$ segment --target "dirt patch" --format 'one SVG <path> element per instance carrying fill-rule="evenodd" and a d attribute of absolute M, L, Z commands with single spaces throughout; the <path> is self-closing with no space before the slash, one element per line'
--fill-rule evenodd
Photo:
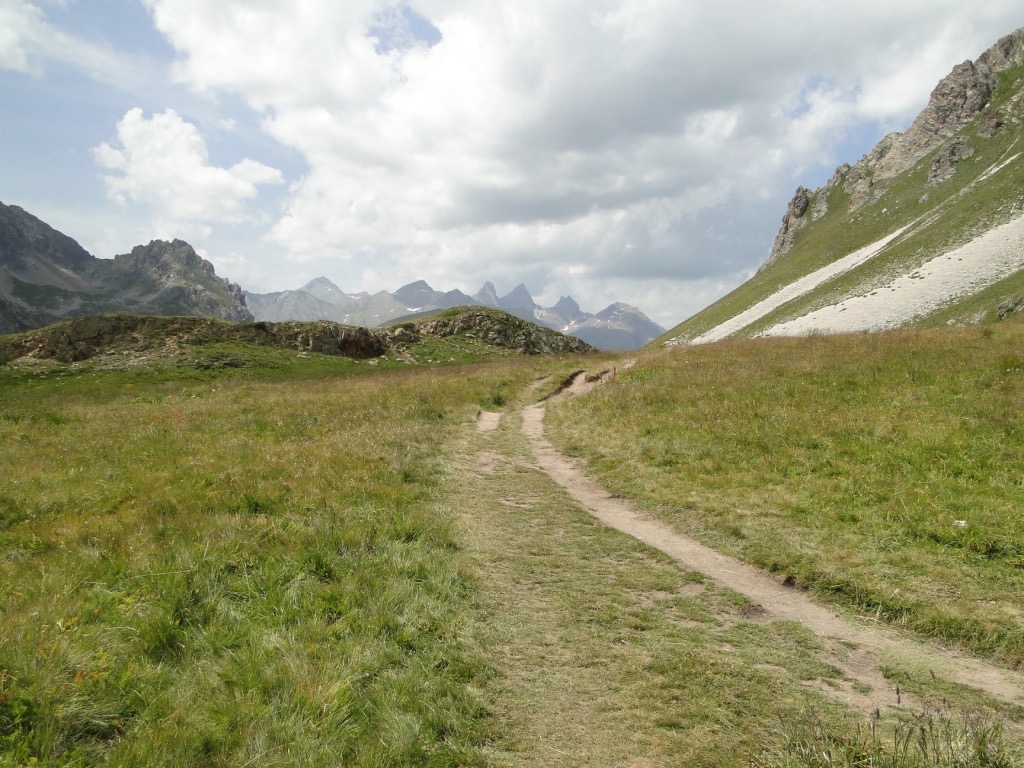
<path fill-rule="evenodd" d="M 740 612 L 740 616 L 745 620 L 757 622 L 765 622 L 771 619 L 767 610 L 762 606 L 758 604 L 751 604 L 744 607 Z"/>
<path fill-rule="evenodd" d="M 495 472 L 500 461 L 500 457 L 497 454 L 489 452 L 484 452 L 478 456 L 474 464 L 474 469 L 478 474 L 489 475 Z"/>
<path fill-rule="evenodd" d="M 499 425 L 502 417 L 501 413 L 490 412 L 481 410 L 477 412 L 476 423 L 478 431 L 483 432 L 487 432 L 495 430 Z"/>
<path fill-rule="evenodd" d="M 677 596 L 694 597 L 703 594 L 706 590 L 706 584 L 695 582 L 679 588 L 676 592 Z"/>

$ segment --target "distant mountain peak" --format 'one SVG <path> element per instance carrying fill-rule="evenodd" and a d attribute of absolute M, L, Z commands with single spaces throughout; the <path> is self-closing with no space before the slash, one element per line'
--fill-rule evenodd
<path fill-rule="evenodd" d="M 434 290 L 425 280 L 418 280 L 401 287 L 392 294 L 399 303 L 410 309 L 421 308 L 429 305 L 442 294 Z"/>
<path fill-rule="evenodd" d="M 522 320 L 575 336 L 596 345 L 611 349 L 636 349 L 665 331 L 645 317 L 642 312 L 626 304 L 615 304 L 603 311 L 601 317 L 582 311 L 573 296 L 562 296 L 554 307 L 544 309 L 536 303 L 525 284 L 521 283 L 500 299 L 493 283 L 488 280 L 474 296 L 469 296 L 457 289 L 443 292 L 434 289 L 423 279 L 402 286 L 392 294 L 383 290 L 375 294 L 344 294 L 347 303 L 321 307 L 305 292 L 316 283 L 321 287 L 332 284 L 325 280 L 313 282 L 298 291 L 273 294 L 249 294 L 249 302 L 258 319 L 272 321 L 295 319 L 311 320 L 320 317 L 346 323 L 373 326 L 407 321 L 458 306 L 480 305 L 503 310 Z"/>
<path fill-rule="evenodd" d="M 570 321 L 578 320 L 584 314 L 581 310 L 578 303 L 570 296 L 562 296 L 556 304 L 551 309 L 559 315 Z"/>
<path fill-rule="evenodd" d="M 498 304 L 501 309 L 527 309 L 531 310 L 538 307 L 529 291 L 524 283 L 520 283 L 510 293 L 499 299 Z"/>
<path fill-rule="evenodd" d="M 495 308 L 499 306 L 499 298 L 497 294 L 495 286 L 491 281 L 486 281 L 477 293 L 473 295 L 474 299 L 484 305 Z"/>
<path fill-rule="evenodd" d="M 314 293 L 314 291 L 323 291 L 336 292 L 340 294 L 345 292 L 327 277 L 321 276 L 310 281 L 298 290 L 310 293 Z"/>

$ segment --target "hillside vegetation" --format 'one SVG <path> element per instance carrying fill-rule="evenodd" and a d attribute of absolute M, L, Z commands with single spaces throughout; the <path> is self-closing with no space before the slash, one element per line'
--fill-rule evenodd
<path fill-rule="evenodd" d="M 89 360 L 104 367 L 192 365 L 203 352 L 217 345 L 272 348 L 280 352 L 287 350 L 304 357 L 314 354 L 361 360 L 432 364 L 462 363 L 522 354 L 528 355 L 593 352 L 593 348 L 582 341 L 522 320 L 500 310 L 460 306 L 423 320 L 398 324 L 383 330 L 341 325 L 330 321 L 233 323 L 211 318 L 137 315 L 101 315 L 68 320 L 37 330 L 0 337 L 0 364 L 14 361 L 74 363 Z M 219 363 L 224 367 L 244 367 L 246 358 L 225 356 Z"/>

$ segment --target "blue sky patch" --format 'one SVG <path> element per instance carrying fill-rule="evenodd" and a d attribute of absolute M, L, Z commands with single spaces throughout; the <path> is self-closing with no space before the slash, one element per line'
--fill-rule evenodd
<path fill-rule="evenodd" d="M 390 8 L 377 14 L 368 30 L 369 35 L 376 39 L 375 51 L 382 55 L 395 51 L 402 52 L 418 46 L 432 47 L 442 41 L 441 32 L 427 19 L 405 5 L 398 8 Z"/>

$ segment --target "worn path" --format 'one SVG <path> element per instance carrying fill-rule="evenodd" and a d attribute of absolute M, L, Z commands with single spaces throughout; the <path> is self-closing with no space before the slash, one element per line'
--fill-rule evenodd
<path fill-rule="evenodd" d="M 900 703 L 907 697 L 881 673 L 881 665 L 887 661 L 907 662 L 926 667 L 932 674 L 975 689 L 1005 703 L 1024 705 L 1024 676 L 974 658 L 913 641 L 880 624 L 856 624 L 841 618 L 811 600 L 804 591 L 785 586 L 765 572 L 717 552 L 642 514 L 626 501 L 612 497 L 544 439 L 544 409 L 543 403 L 524 407 L 522 432 L 530 439 L 536 464 L 600 521 L 638 539 L 668 555 L 687 568 L 701 572 L 718 583 L 743 594 L 760 606 L 771 619 L 800 622 L 825 641 L 827 662 L 841 669 L 850 680 L 840 691 L 826 686 L 821 690 L 864 712 Z M 584 393 L 604 379 L 595 377 L 590 382 L 582 372 L 562 395 L 571 396 Z"/>

